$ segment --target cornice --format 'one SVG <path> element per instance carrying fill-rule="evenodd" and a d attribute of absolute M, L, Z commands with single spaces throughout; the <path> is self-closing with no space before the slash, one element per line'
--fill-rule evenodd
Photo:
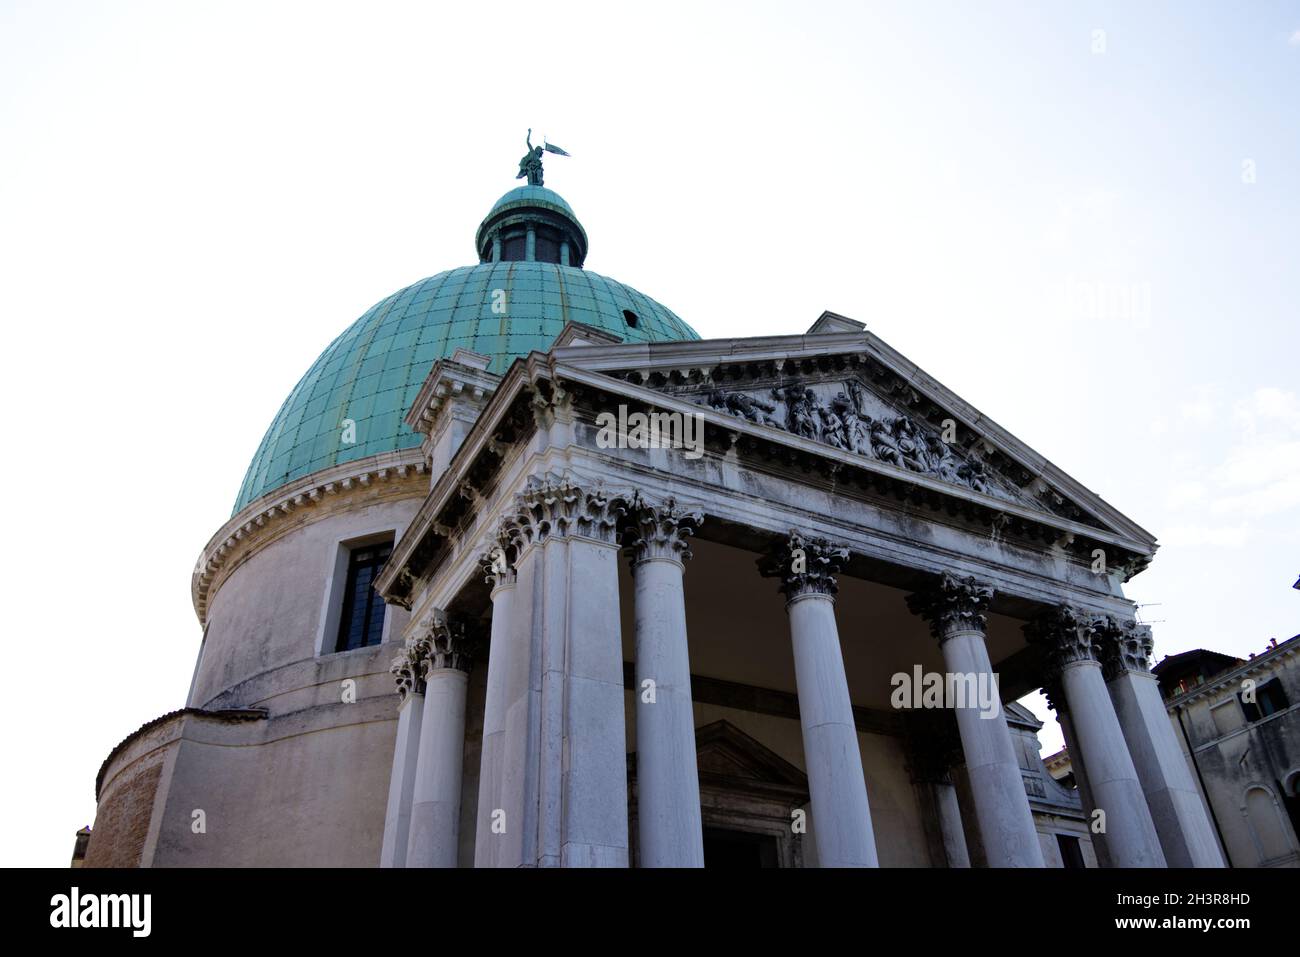
<path fill-rule="evenodd" d="M 229 520 L 211 538 L 199 556 L 192 574 L 191 591 L 195 610 L 201 624 L 206 625 L 211 596 L 235 567 L 287 531 L 334 512 L 338 506 L 364 496 L 371 502 L 420 497 L 427 493 L 427 467 L 420 448 L 379 454 L 311 473 L 252 502 Z"/>
<path fill-rule="evenodd" d="M 99 800 L 107 772 L 112 763 L 133 743 L 151 731 L 173 720 L 188 716 L 196 716 L 219 721 L 232 723 L 267 719 L 269 712 L 262 708 L 240 708 L 212 710 L 194 707 L 187 707 L 166 713 L 147 722 L 128 735 L 113 748 L 101 764 L 95 782 L 95 800 Z"/>
<path fill-rule="evenodd" d="M 439 415 L 449 402 L 461 397 L 467 398 L 480 407 L 489 400 L 502 380 L 501 376 L 486 371 L 490 358 L 458 348 L 450 359 L 440 359 L 435 363 L 403 420 L 412 429 L 426 435 L 433 433 Z"/>

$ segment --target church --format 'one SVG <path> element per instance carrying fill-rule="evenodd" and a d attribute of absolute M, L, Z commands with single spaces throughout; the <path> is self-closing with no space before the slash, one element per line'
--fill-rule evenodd
<path fill-rule="evenodd" d="M 542 181 L 542 148 L 529 145 L 517 187 L 495 202 L 473 236 L 476 264 L 437 273 L 384 298 L 329 344 L 283 402 L 250 463 L 231 516 L 198 555 L 191 592 L 203 636 L 185 706 L 134 731 L 106 757 L 96 781 L 97 815 L 86 851 L 86 866 L 631 867 L 1223 867 L 1222 853 L 1148 667 L 1153 640 L 1122 588 L 1153 559 L 1155 537 L 850 318 L 826 312 L 787 335 L 709 340 L 647 294 L 587 269 L 588 236 L 572 207 Z M 1078 789 L 1057 784 L 1039 759 L 1036 718 L 1016 700 L 1044 688 L 1064 730 Z M 921 695 L 912 684 L 930 675 L 942 693 Z"/>

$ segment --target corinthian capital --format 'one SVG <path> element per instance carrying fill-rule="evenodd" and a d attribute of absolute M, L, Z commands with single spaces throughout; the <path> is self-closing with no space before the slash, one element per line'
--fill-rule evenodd
<path fill-rule="evenodd" d="M 578 537 L 611 543 L 615 543 L 618 522 L 626 510 L 627 495 L 610 491 L 598 485 L 589 489 L 581 487 L 566 476 L 531 477 L 525 490 L 516 496 L 514 510 L 504 523 L 504 534 L 518 547 L 542 542 L 551 537 Z"/>
<path fill-rule="evenodd" d="M 759 573 L 765 577 L 775 577 L 781 580 L 780 591 L 789 601 L 811 594 L 834 596 L 838 589 L 836 576 L 848 559 L 849 551 L 847 546 L 820 538 L 808 537 L 793 529 L 787 538 L 779 543 L 758 561 Z"/>
<path fill-rule="evenodd" d="M 463 619 L 449 617 L 442 609 L 435 609 L 421 621 L 413 639 L 407 640 L 412 648 L 411 655 L 421 657 L 424 668 L 424 679 L 432 670 L 451 669 L 468 673 L 472 666 L 472 657 L 477 636 L 475 629 Z"/>
<path fill-rule="evenodd" d="M 1048 685 L 1056 684 L 1063 668 L 1074 662 L 1096 660 L 1095 637 L 1095 617 L 1071 606 L 1062 604 L 1048 609 L 1027 624 L 1022 629 L 1028 640 L 1044 647 L 1047 653 Z"/>
<path fill-rule="evenodd" d="M 514 584 L 516 580 L 515 556 L 518 552 L 510 530 L 503 524 L 496 537 L 486 542 L 478 559 L 488 584 L 494 588 L 498 586 Z"/>
<path fill-rule="evenodd" d="M 1150 658 L 1153 648 L 1153 641 L 1150 627 L 1131 620 L 1122 620 L 1108 615 L 1097 618 L 1093 623 L 1096 635 L 1096 641 L 1107 681 L 1128 671 L 1148 674 L 1150 670 Z"/>
<path fill-rule="evenodd" d="M 986 633 L 987 625 L 986 613 L 994 593 L 993 587 L 970 576 L 960 577 L 944 572 L 934 586 L 908 596 L 906 600 L 909 610 L 926 621 L 934 637 L 941 643 L 956 634 L 966 632 Z"/>
<path fill-rule="evenodd" d="M 692 555 L 689 545 L 689 539 L 702 523 L 704 516 L 700 510 L 683 507 L 671 496 L 658 507 L 648 504 L 638 496 L 628 513 L 628 519 L 623 532 L 624 553 L 633 565 L 645 561 L 660 559 L 674 560 L 684 564 Z"/>
<path fill-rule="evenodd" d="M 407 638 L 400 653 L 392 660 L 390 671 L 394 677 L 397 694 L 402 702 L 411 694 L 424 694 L 428 667 L 429 639 L 424 634 Z"/>

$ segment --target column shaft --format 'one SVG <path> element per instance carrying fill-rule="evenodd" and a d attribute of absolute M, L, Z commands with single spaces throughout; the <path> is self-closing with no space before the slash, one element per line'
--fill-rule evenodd
<path fill-rule="evenodd" d="M 402 700 L 399 706 L 395 745 L 385 823 L 381 847 L 380 867 L 405 867 L 424 702 L 423 693 L 409 692 Z"/>
<path fill-rule="evenodd" d="M 1153 644 L 1150 627 L 1104 615 L 1094 621 L 1108 692 L 1144 794 L 1166 860 L 1170 867 L 1224 867 L 1224 860 L 1213 827 L 1169 721 L 1155 676 L 1148 669 Z"/>
<path fill-rule="evenodd" d="M 1096 805 L 1105 813 L 1106 847 L 1112 865 L 1118 867 L 1164 867 L 1165 861 L 1135 768 L 1104 682 L 1100 664 L 1090 658 L 1065 664 L 1060 679 L 1080 750 L 1083 756 L 1090 788 Z"/>
<path fill-rule="evenodd" d="M 638 498 L 624 533 L 624 552 L 629 557 L 634 585 L 636 765 L 639 863 L 644 867 L 704 867 L 702 822 L 684 592 L 685 563 L 691 557 L 687 541 L 704 518 L 701 512 L 684 509 L 672 498 L 655 507 Z"/>
<path fill-rule="evenodd" d="M 430 669 L 427 675 L 419 754 L 412 805 L 407 861 L 408 867 L 456 867 L 458 860 L 462 772 L 464 756 L 465 705 L 468 676 L 464 671 L 453 668 Z"/>
<path fill-rule="evenodd" d="M 996 714 L 989 715 L 975 703 L 966 702 L 965 706 L 954 708 L 979 828 L 988 867 L 1044 867 L 1042 853 L 1019 766 L 1000 702 L 995 702 Z M 975 676 L 976 687 L 996 687 L 982 631 L 951 632 L 941 643 L 947 673 L 960 676 Z"/>
<path fill-rule="evenodd" d="M 526 687 L 527 666 L 518 660 L 527 650 L 527 644 L 512 640 L 512 621 L 517 588 L 511 571 L 510 581 L 497 584 L 492 593 L 492 613 L 480 772 L 475 845 L 475 867 L 492 867 L 519 863 L 509 860 L 506 852 L 511 825 L 517 828 L 523 823 L 519 820 L 512 821 L 505 792 L 505 760 L 507 752 L 507 730 L 509 705 Z M 524 688 L 518 687 L 522 673 Z"/>
<path fill-rule="evenodd" d="M 1070 757 L 1072 771 L 1081 800 L 1081 805 L 1090 833 L 1090 840 L 1100 868 L 1112 866 L 1106 846 L 1106 834 L 1093 829 L 1093 813 L 1097 805 L 1088 779 L 1086 766 L 1073 724 L 1063 702 L 1063 691 L 1058 689 L 1049 696 L 1055 708 L 1064 743 Z"/>
<path fill-rule="evenodd" d="M 975 689 L 977 699 L 991 690 L 993 700 L 986 702 L 965 700 L 950 702 L 956 718 L 979 835 L 987 867 L 1044 867 L 1042 853 L 1011 736 L 997 693 L 997 684 L 985 642 L 987 608 L 993 597 L 993 588 L 971 577 L 961 578 L 944 572 L 933 587 L 908 597 L 909 609 L 926 619 L 940 645 L 948 675 Z"/>
<path fill-rule="evenodd" d="M 649 559 L 634 563 L 635 609 L 636 740 L 639 856 L 641 867 L 703 867 L 702 822 L 685 613 L 682 564 L 671 559 Z"/>
<path fill-rule="evenodd" d="M 788 605 L 804 751 L 812 802 L 812 830 L 821 867 L 876 867 L 878 862 L 860 750 L 834 614 L 833 600 L 829 595 L 813 593 L 793 598 Z"/>
<path fill-rule="evenodd" d="M 582 538 L 551 539 L 543 546 L 544 596 L 541 612 L 541 750 L 539 863 L 545 866 L 628 866 L 627 772 L 623 674 L 616 545 Z"/>
<path fill-rule="evenodd" d="M 947 861 L 950 868 L 970 868 L 971 864 L 963 826 L 959 802 L 955 787 L 949 782 L 938 782 L 930 784 L 938 816 L 939 828 Z"/>

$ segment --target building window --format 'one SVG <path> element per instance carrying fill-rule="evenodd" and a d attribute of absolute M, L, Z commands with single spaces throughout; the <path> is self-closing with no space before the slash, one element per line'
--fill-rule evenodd
<path fill-rule="evenodd" d="M 631 328 L 635 328 L 638 326 L 639 318 L 633 311 L 625 309 L 623 311 L 623 315 L 626 325 Z"/>
<path fill-rule="evenodd" d="M 1258 693 L 1258 703 L 1261 714 L 1267 716 L 1284 710 L 1289 706 L 1286 694 L 1279 679 L 1274 678 L 1260 687 Z"/>
<path fill-rule="evenodd" d="M 560 263 L 560 244 L 561 240 L 559 234 L 551 230 L 540 229 L 536 231 L 534 257 L 536 261 L 550 263 Z"/>
<path fill-rule="evenodd" d="M 341 652 L 378 644 L 382 641 L 385 607 L 383 600 L 373 588 L 373 584 L 391 554 L 391 542 L 353 548 L 349 554 L 346 582 L 335 651 Z"/>
<path fill-rule="evenodd" d="M 520 234 L 503 239 L 501 259 L 505 261 L 524 261 L 526 254 L 526 235 Z"/>
<path fill-rule="evenodd" d="M 1086 867 L 1078 837 L 1057 833 L 1056 837 L 1064 868 L 1070 869 L 1082 869 Z"/>
<path fill-rule="evenodd" d="M 1255 691 L 1255 702 L 1246 700 L 1246 693 L 1242 692 L 1237 695 L 1243 712 L 1249 722 L 1255 722 L 1287 708 L 1289 704 L 1286 694 L 1279 679 L 1274 678 L 1257 687 Z"/>

